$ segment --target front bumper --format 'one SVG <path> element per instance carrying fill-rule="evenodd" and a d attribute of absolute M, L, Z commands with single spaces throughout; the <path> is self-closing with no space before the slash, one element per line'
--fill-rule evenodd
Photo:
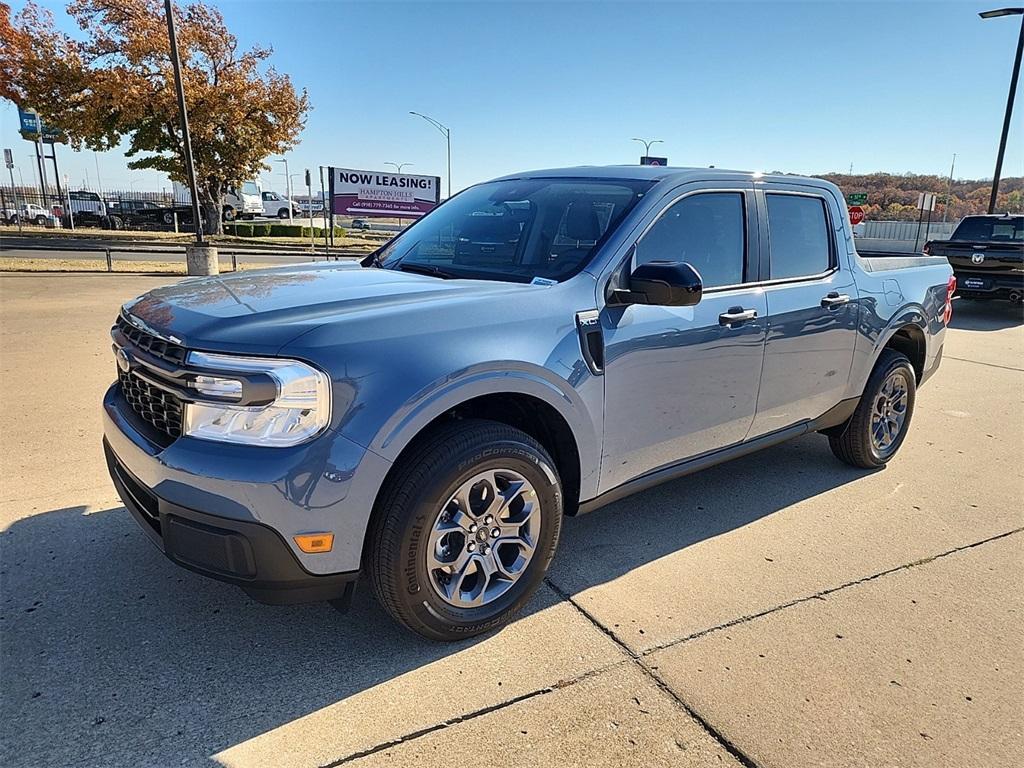
<path fill-rule="evenodd" d="M 376 493 L 391 464 L 337 433 L 330 431 L 303 445 L 287 448 L 267 448 L 216 443 L 182 436 L 166 445 L 152 439 L 148 425 L 137 416 L 116 383 L 104 396 L 104 446 L 110 475 L 124 503 L 157 547 L 177 564 L 210 577 L 239 585 L 256 599 L 274 604 L 339 598 L 360 569 L 363 541 Z M 292 538 L 297 534 L 333 532 L 335 545 L 330 552 L 311 554 L 300 551 Z"/>
<path fill-rule="evenodd" d="M 116 489 L 126 507 L 150 539 L 170 560 L 183 567 L 209 577 L 237 585 L 253 598 L 268 604 L 286 604 L 339 599 L 343 597 L 349 584 L 358 577 L 358 572 L 323 575 L 310 574 L 302 567 L 281 536 L 271 528 L 258 523 L 227 519 L 179 506 L 158 497 L 127 470 L 104 438 L 103 445 L 109 473 Z"/>

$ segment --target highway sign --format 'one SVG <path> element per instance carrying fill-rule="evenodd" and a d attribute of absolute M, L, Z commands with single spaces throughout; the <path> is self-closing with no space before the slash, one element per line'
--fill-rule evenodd
<path fill-rule="evenodd" d="M 859 206 L 853 206 L 849 208 L 849 213 L 851 225 L 856 225 L 861 223 L 865 218 L 865 211 Z"/>
<path fill-rule="evenodd" d="M 868 196 L 866 192 L 859 192 L 857 193 L 849 193 L 846 197 L 848 204 L 852 206 L 858 206 L 866 204 Z"/>

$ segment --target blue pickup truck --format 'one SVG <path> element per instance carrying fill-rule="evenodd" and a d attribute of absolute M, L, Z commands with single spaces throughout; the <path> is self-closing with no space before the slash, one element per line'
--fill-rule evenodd
<path fill-rule="evenodd" d="M 343 608 L 361 576 L 394 619 L 430 639 L 461 639 L 508 623 L 539 585 L 554 555 L 563 516 L 587 512 L 639 490 L 806 433 L 822 433 L 839 459 L 860 468 L 881 467 L 899 451 L 913 414 L 916 389 L 938 369 L 955 283 L 947 260 L 929 256 L 862 258 L 855 250 L 843 197 L 834 185 L 817 179 L 718 170 L 653 167 L 584 167 L 516 174 L 471 187 L 438 207 L 359 264 L 331 262 L 182 281 L 126 303 L 111 330 L 118 376 L 104 397 L 104 446 L 112 479 L 127 508 L 164 555 L 185 568 L 237 585 L 263 602 L 330 601 Z"/>

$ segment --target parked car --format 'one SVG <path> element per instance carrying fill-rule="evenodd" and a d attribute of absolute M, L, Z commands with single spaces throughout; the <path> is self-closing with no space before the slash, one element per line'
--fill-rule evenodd
<path fill-rule="evenodd" d="M 284 219 L 288 219 L 290 215 L 301 216 L 302 213 L 297 203 L 272 191 L 262 191 L 263 215 Z"/>
<path fill-rule="evenodd" d="M 98 193 L 84 190 L 72 191 L 67 192 L 70 209 L 76 226 L 108 226 L 106 205 L 101 199 Z"/>
<path fill-rule="evenodd" d="M 931 240 L 924 247 L 924 253 L 947 258 L 953 269 L 957 280 L 957 294 L 966 299 L 1004 299 L 1019 305 L 1024 299 L 1024 215 L 1001 214 L 968 216 L 962 219 L 948 240 Z"/>
<path fill-rule="evenodd" d="M 118 229 L 125 225 L 136 225 L 150 221 L 150 214 L 161 209 L 161 205 L 153 201 L 148 200 L 120 199 L 116 201 L 107 201 L 106 205 L 108 214 L 108 219 L 112 228 Z"/>
<path fill-rule="evenodd" d="M 19 220 L 24 224 L 33 224 L 37 226 L 59 226 L 59 218 L 52 212 L 41 206 L 31 203 L 22 203 L 19 207 L 3 208 L 3 222 L 10 225 L 17 224 Z"/>
<path fill-rule="evenodd" d="M 350 226 L 351 229 L 364 230 L 368 230 L 372 228 L 372 224 L 368 219 L 360 218 L 354 218 Z"/>
<path fill-rule="evenodd" d="M 844 198 L 835 185 L 818 179 L 712 170 L 623 167 L 550 170 L 510 176 L 469 188 L 423 217 L 360 264 L 330 262 L 191 280 L 152 291 L 124 305 L 112 330 L 118 377 L 104 397 L 104 446 L 111 476 L 126 507 L 165 556 L 186 568 L 232 583 L 266 603 L 330 600 L 343 607 L 361 575 L 393 618 L 426 637 L 445 640 L 471 636 L 506 624 L 540 585 L 555 552 L 563 516 L 589 512 L 629 494 L 800 435 L 822 433 L 841 462 L 870 470 L 891 461 L 903 444 L 914 410 L 916 389 L 939 369 L 955 283 L 948 262 L 939 257 L 862 258 L 853 244 Z"/>

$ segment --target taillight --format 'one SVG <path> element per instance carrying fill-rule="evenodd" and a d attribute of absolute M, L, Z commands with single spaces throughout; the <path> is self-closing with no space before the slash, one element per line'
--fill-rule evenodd
<path fill-rule="evenodd" d="M 952 315 L 952 299 L 955 292 L 957 283 L 955 276 L 951 275 L 947 282 L 947 287 L 946 300 L 943 315 L 943 322 L 946 326 L 950 323 Z"/>

